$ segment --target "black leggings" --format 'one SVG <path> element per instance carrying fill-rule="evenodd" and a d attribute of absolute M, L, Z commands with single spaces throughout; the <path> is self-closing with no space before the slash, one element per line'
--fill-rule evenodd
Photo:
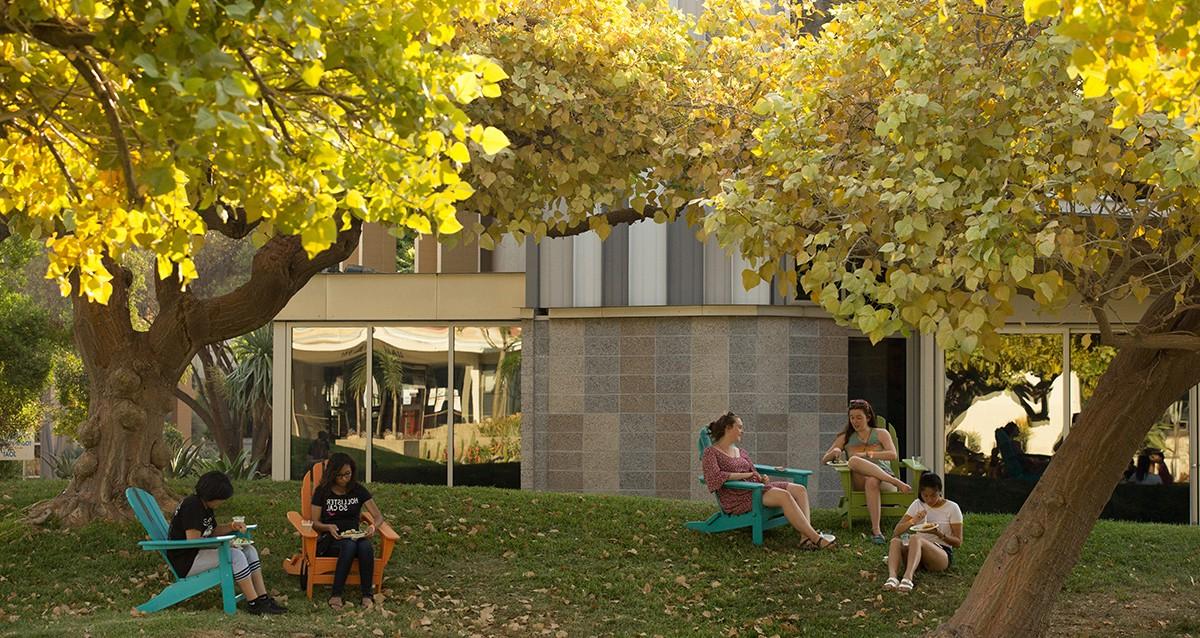
<path fill-rule="evenodd" d="M 371 540 L 367 538 L 356 539 L 335 539 L 328 537 L 320 552 L 324 556 L 337 556 L 337 561 L 334 582 L 332 588 L 332 596 L 342 597 L 346 580 L 355 559 L 359 561 L 360 586 L 363 597 L 370 597 L 373 593 L 374 554 Z"/>

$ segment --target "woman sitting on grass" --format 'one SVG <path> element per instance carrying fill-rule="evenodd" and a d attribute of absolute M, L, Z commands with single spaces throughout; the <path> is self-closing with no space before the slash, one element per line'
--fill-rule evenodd
<path fill-rule="evenodd" d="M 373 592 L 375 560 L 371 538 L 384 519 L 370 492 L 356 480 L 356 464 L 346 453 L 336 453 L 330 457 L 319 485 L 312 495 L 313 529 L 321 533 L 316 545 L 319 556 L 337 557 L 334 580 L 329 605 L 335 609 L 340 609 L 344 606 L 343 595 L 345 583 L 355 559 L 359 560 L 359 573 L 363 607 L 370 607 L 374 605 Z M 375 523 L 365 528 L 363 537 L 343 537 L 342 532 L 359 529 L 362 507 L 367 508 Z"/>
<path fill-rule="evenodd" d="M 844 450 L 847 456 L 853 489 L 864 492 L 872 530 L 872 540 L 877 544 L 882 544 L 886 541 L 881 530 L 881 492 L 911 492 L 911 487 L 892 474 L 890 462 L 900 458 L 889 433 L 886 429 L 877 427 L 875 414 L 869 402 L 862 400 L 851 400 L 849 406 L 847 427 L 834 440 L 830 448 L 820 459 L 823 463 L 839 459 Z"/>
<path fill-rule="evenodd" d="M 927 473 L 921 477 L 919 485 L 919 500 L 913 502 L 893 531 L 888 557 L 888 568 L 889 576 L 883 585 L 884 589 L 908 592 L 913 589 L 913 576 L 920 566 L 929 571 L 943 571 L 952 566 L 954 549 L 961 546 L 963 538 L 963 515 L 957 504 L 944 498 L 942 481 L 937 474 Z M 899 535 L 915 527 L 919 531 L 909 538 L 906 546 Z M 902 562 L 906 565 L 903 578 L 898 581 L 896 577 Z"/>
<path fill-rule="evenodd" d="M 729 514 L 742 514 L 750 511 L 752 507 L 752 495 L 750 490 L 723 487 L 728 480 L 739 480 L 763 483 L 762 503 L 766 506 L 781 508 L 789 522 L 804 538 L 800 547 L 807 549 L 832 548 L 836 540 L 833 535 L 823 534 L 814 529 L 810 523 L 810 508 L 806 488 L 802 485 L 784 482 L 768 482 L 758 473 L 746 452 L 735 445 L 741 440 L 744 430 L 741 418 L 729 411 L 709 424 L 708 431 L 713 443 L 703 452 L 702 463 L 705 482 L 709 490 L 717 494 L 722 509 Z"/>
<path fill-rule="evenodd" d="M 220 506 L 233 495 L 233 486 L 226 475 L 216 470 L 202 475 L 196 484 L 195 493 L 184 498 L 179 504 L 172 518 L 168 533 L 168 540 L 195 539 L 246 531 L 246 525 L 241 522 L 220 525 L 216 524 L 214 509 Z M 281 614 L 287 610 L 269 596 L 265 586 L 258 554 L 253 545 L 246 544 L 240 547 L 230 547 L 230 554 L 234 579 L 245 598 L 250 614 Z M 193 549 L 167 549 L 167 558 L 180 578 L 204 572 L 217 567 L 219 561 L 218 549 Z"/>

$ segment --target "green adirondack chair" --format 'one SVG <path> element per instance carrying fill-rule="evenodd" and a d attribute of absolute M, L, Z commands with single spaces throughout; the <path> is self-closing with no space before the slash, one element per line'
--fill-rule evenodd
<path fill-rule="evenodd" d="M 750 490 L 752 494 L 752 510 L 743 514 L 729 514 L 722 509 L 718 498 L 718 511 L 704 521 L 693 521 L 685 523 L 687 528 L 704 533 L 716 533 L 749 527 L 751 530 L 753 543 L 760 546 L 764 543 L 764 530 L 789 524 L 781 508 L 763 506 L 762 499 L 764 484 L 745 481 L 727 481 L 724 485 L 729 488 Z M 756 464 L 754 469 L 762 475 L 789 479 L 798 484 L 807 486 L 808 477 L 813 473 L 809 470 L 782 468 Z M 702 427 L 699 432 L 698 443 L 699 452 L 702 458 L 704 452 L 712 443 L 706 427 Z M 701 475 L 698 480 L 703 484 L 705 478 Z"/>
<path fill-rule="evenodd" d="M 881 492 L 881 518 L 901 517 L 906 509 L 918 497 L 918 488 L 920 477 L 928 469 L 911 458 L 890 462 L 892 474 L 901 478 L 901 466 L 907 469 L 907 482 L 914 488 L 911 493 L 892 492 Z M 842 484 L 844 493 L 839 502 L 838 511 L 845 520 L 846 527 L 852 530 L 854 518 L 869 519 L 866 503 L 866 492 L 854 490 L 850 469 L 845 466 L 835 466 Z M 886 428 L 898 450 L 898 439 L 894 427 L 881 416 L 876 415 L 877 427 Z"/>
<path fill-rule="evenodd" d="M 225 614 L 236 613 L 236 603 L 244 597 L 236 591 L 230 554 L 230 543 L 239 535 L 227 535 L 188 540 L 168 540 L 168 525 L 153 495 L 139 488 L 129 487 L 125 493 L 136 517 L 143 527 L 150 539 L 138 542 L 143 550 L 158 551 L 166 562 L 176 581 L 145 603 L 136 607 L 139 612 L 148 613 L 161 610 L 204 592 L 213 587 L 220 586 Z M 183 548 L 218 549 L 218 566 L 205 572 L 181 578 L 167 558 L 166 550 Z"/>

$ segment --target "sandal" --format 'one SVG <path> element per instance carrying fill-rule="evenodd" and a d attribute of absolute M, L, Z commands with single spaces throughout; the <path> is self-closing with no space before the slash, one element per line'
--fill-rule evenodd
<path fill-rule="evenodd" d="M 804 551 L 814 551 L 818 549 L 818 544 L 808 538 L 803 538 L 799 544 L 798 548 Z"/>
<path fill-rule="evenodd" d="M 914 587 L 913 581 L 907 578 L 902 578 L 899 582 L 897 589 L 898 591 L 907 593 L 912 591 Z"/>
<path fill-rule="evenodd" d="M 824 535 L 820 537 L 820 541 L 815 544 L 818 549 L 836 549 L 836 538 L 832 538 L 832 537 Z"/>
<path fill-rule="evenodd" d="M 895 590 L 899 586 L 899 582 L 897 578 L 893 577 L 889 577 L 883 584 L 883 589 L 890 591 Z"/>
<path fill-rule="evenodd" d="M 886 541 L 885 537 L 881 534 L 874 534 L 872 537 L 872 542 L 877 545 L 883 545 Z"/>
<path fill-rule="evenodd" d="M 329 606 L 333 609 L 339 611 L 343 609 L 344 603 L 340 597 L 334 596 L 329 599 Z"/>

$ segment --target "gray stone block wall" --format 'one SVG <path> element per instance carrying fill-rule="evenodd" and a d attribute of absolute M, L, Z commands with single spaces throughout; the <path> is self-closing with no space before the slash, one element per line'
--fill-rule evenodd
<path fill-rule="evenodd" d="M 729 409 L 739 414 L 748 428 L 742 445 L 758 463 L 814 469 L 809 485 L 818 507 L 833 507 L 842 492 L 835 471 L 817 465 L 818 458 L 845 422 L 847 363 L 847 332 L 826 320 L 806 318 L 701 316 L 697 317 L 540 319 L 524 321 L 525 336 L 522 375 L 522 488 L 540 490 L 602 492 L 678 498 L 711 499 L 696 477 L 700 472 L 696 441 L 699 428 Z"/>

